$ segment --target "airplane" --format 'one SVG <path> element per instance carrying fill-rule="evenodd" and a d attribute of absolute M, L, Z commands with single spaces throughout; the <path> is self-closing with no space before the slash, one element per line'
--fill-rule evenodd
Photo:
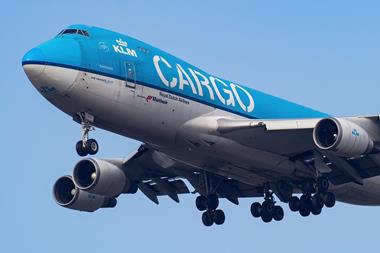
<path fill-rule="evenodd" d="M 22 65 L 27 77 L 42 96 L 81 125 L 82 137 L 76 144 L 76 152 L 83 158 L 75 165 L 72 174 L 58 178 L 53 187 L 53 195 L 57 204 L 66 208 L 82 211 L 93 212 L 101 208 L 111 208 L 116 206 L 118 197 L 123 194 L 134 194 L 139 190 L 154 203 L 159 204 L 159 196 L 166 196 L 179 203 L 179 194 L 196 193 L 195 206 L 202 213 L 201 218 L 204 226 L 220 225 L 225 222 L 225 214 L 219 204 L 219 199 L 225 199 L 237 205 L 240 198 L 262 198 L 260 202 L 253 202 L 250 210 L 253 217 L 261 218 L 263 222 L 279 221 L 284 218 L 284 211 L 280 203 L 286 203 L 292 212 L 298 212 L 301 216 L 318 215 L 327 208 L 333 207 L 337 201 L 359 205 L 380 206 L 380 139 L 379 116 L 337 117 L 279 98 L 208 73 L 170 54 L 134 38 L 102 28 L 85 25 L 71 25 L 54 37 L 32 49 L 23 56 Z M 93 157 L 99 150 L 99 143 L 89 136 L 95 127 L 137 140 L 143 143 L 125 158 L 99 158 Z"/>

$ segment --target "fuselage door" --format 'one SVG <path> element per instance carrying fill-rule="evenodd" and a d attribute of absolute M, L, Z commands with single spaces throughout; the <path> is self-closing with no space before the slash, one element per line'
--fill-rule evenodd
<path fill-rule="evenodd" d="M 130 88 L 136 88 L 136 72 L 135 65 L 133 63 L 129 62 L 125 62 L 125 66 L 126 80 L 126 86 Z"/>

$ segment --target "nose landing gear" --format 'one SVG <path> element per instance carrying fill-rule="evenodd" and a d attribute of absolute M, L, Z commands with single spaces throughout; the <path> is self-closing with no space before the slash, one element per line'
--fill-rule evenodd
<path fill-rule="evenodd" d="M 83 157 L 89 154 L 92 155 L 96 154 L 98 151 L 99 147 L 97 141 L 94 139 L 90 139 L 86 141 L 83 141 L 81 140 L 76 143 L 76 151 L 78 155 Z"/>
<path fill-rule="evenodd" d="M 97 153 L 99 149 L 99 145 L 95 139 L 89 139 L 89 132 L 96 129 L 91 125 L 91 122 L 93 122 L 94 118 L 93 116 L 88 114 L 89 113 L 78 113 L 74 116 L 74 120 L 81 123 L 82 128 L 83 132 L 82 136 L 82 140 L 78 141 L 76 144 L 76 151 L 78 155 L 83 157 L 84 156 L 89 155 L 87 154 L 93 155 Z"/>

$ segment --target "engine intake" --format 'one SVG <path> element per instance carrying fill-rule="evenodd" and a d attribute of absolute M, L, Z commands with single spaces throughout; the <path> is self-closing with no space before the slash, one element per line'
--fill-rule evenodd
<path fill-rule="evenodd" d="M 316 125 L 313 131 L 313 139 L 316 146 L 320 149 L 324 151 L 331 151 L 340 156 L 347 157 L 354 157 L 369 153 L 373 150 L 374 146 L 374 142 L 369 136 L 366 130 L 365 130 L 360 126 L 353 122 L 346 119 L 334 118 L 326 118 L 319 121 Z"/>
<path fill-rule="evenodd" d="M 73 179 L 76 185 L 79 189 L 83 190 L 100 195 L 111 197 L 117 196 L 123 192 L 127 192 L 132 186 L 130 179 L 127 177 L 121 168 L 122 164 L 121 162 L 115 163 L 105 160 L 92 158 L 88 158 L 78 162 L 74 168 L 73 173 Z"/>
<path fill-rule="evenodd" d="M 82 211 L 93 212 L 101 208 L 111 207 L 115 207 L 117 203 L 116 199 L 98 195 L 87 192 L 77 188 L 73 181 L 71 176 L 63 176 L 58 179 L 55 183 L 53 187 L 53 194 L 56 202 L 61 206 L 72 209 Z"/>

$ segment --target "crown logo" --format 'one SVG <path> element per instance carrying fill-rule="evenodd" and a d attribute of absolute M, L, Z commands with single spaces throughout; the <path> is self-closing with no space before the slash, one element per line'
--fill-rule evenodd
<path fill-rule="evenodd" d="M 120 46 L 128 47 L 126 46 L 128 45 L 126 41 L 124 41 L 120 38 L 121 39 L 118 39 L 117 38 L 116 43 Z"/>

